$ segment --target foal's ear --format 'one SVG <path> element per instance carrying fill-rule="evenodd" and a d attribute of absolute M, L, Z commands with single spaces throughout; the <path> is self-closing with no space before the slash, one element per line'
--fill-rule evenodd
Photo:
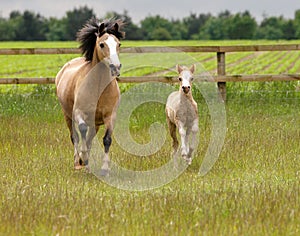
<path fill-rule="evenodd" d="M 178 63 L 176 66 L 176 70 L 177 70 L 179 74 L 183 71 L 183 69 Z"/>
<path fill-rule="evenodd" d="M 191 73 L 194 73 L 196 68 L 195 64 L 193 64 L 190 68 Z"/>

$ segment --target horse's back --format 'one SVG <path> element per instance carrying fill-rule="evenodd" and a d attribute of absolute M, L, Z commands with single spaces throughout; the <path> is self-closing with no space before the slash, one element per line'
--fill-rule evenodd
<path fill-rule="evenodd" d="M 56 76 L 55 80 L 56 88 L 56 93 L 59 100 L 66 115 L 70 117 L 71 117 L 74 101 L 74 93 L 78 79 L 79 79 L 84 76 L 81 74 L 85 73 L 88 69 L 88 63 L 83 57 L 79 57 L 71 60 L 64 65 L 61 69 Z"/>
<path fill-rule="evenodd" d="M 87 63 L 83 57 L 77 57 L 79 58 L 75 58 L 67 62 L 60 70 L 57 74 L 55 79 L 55 83 L 57 87 L 59 87 L 62 80 L 67 80 L 67 79 L 72 77 L 73 74 L 77 73 L 77 72 L 83 65 L 87 64 Z"/>

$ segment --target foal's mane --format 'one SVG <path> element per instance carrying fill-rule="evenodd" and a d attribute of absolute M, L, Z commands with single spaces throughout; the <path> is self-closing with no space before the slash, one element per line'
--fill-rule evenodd
<path fill-rule="evenodd" d="M 119 30 L 124 24 L 123 20 L 117 19 L 111 19 L 105 20 L 102 22 L 100 22 L 95 18 L 91 18 L 93 19 L 88 20 L 84 27 L 80 30 L 78 31 L 77 35 L 77 39 L 80 43 L 79 47 L 87 62 L 88 61 L 92 61 L 94 49 L 97 38 L 97 36 L 100 37 L 105 33 L 112 34 L 119 39 L 119 40 L 124 38 L 125 36 L 125 32 Z M 102 32 L 100 28 L 100 27 L 103 23 L 104 25 Z M 119 27 L 115 27 L 115 24 L 119 25 L 117 26 Z"/>

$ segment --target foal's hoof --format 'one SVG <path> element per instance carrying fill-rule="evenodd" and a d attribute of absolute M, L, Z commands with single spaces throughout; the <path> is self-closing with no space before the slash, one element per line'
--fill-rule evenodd
<path fill-rule="evenodd" d="M 185 155 L 182 156 L 184 160 L 185 160 L 188 165 L 191 165 L 192 161 L 192 158 Z"/>
<path fill-rule="evenodd" d="M 100 172 L 100 176 L 108 176 L 109 174 L 109 170 L 107 169 L 101 169 Z"/>

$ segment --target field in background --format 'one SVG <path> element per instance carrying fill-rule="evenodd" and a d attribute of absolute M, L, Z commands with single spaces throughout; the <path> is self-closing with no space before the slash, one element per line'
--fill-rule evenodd
<path fill-rule="evenodd" d="M 297 82 L 273 82 L 271 83 L 228 83 L 228 101 L 226 105 L 227 119 L 227 133 L 222 153 L 213 168 L 206 176 L 200 177 L 198 172 L 210 138 L 210 118 L 207 106 L 198 92 L 194 94 L 200 110 L 200 145 L 192 165 L 177 179 L 169 184 L 158 189 L 140 192 L 128 192 L 111 187 L 84 171 L 73 171 L 73 150 L 59 104 L 55 98 L 53 85 L 39 86 L 0 86 L 0 199 L 0 235 L 84 235 L 107 234 L 142 235 L 298 235 L 300 231 L 299 183 L 300 179 L 300 97 Z M 49 56 L 40 56 L 35 64 L 25 56 L 12 61 L 14 56 L 0 56 L 1 67 L 0 77 L 13 76 L 55 76 L 58 68 L 75 55 L 55 55 L 49 60 Z M 114 161 L 127 168 L 144 170 L 157 167 L 168 161 L 171 150 L 171 140 L 168 138 L 162 150 L 156 155 L 140 159 L 126 153 L 113 141 L 111 155 Z M 157 121 L 165 125 L 164 106 L 160 105 L 148 104 L 137 109 L 131 116 L 131 133 L 138 141 L 149 140 L 148 130 L 149 124 Z M 293 56 L 270 54 L 268 66 L 275 64 L 274 73 L 281 73 L 280 68 L 286 64 L 287 71 L 294 70 L 298 62 L 287 63 Z M 234 68 L 243 63 L 245 58 L 252 56 L 251 55 L 228 55 L 227 61 L 235 64 Z M 265 62 L 266 58 L 260 58 L 261 53 L 254 56 L 258 66 Z M 207 63 L 216 63 L 215 54 L 211 62 L 208 55 L 202 53 L 198 58 L 207 57 Z M 255 69 L 252 57 L 252 69 L 262 74 L 267 70 Z M 241 72 L 248 65 L 243 65 L 236 73 Z M 134 46 L 129 42 L 123 42 L 124 46 Z M 103 134 L 102 128 L 98 137 L 101 141 Z"/>

